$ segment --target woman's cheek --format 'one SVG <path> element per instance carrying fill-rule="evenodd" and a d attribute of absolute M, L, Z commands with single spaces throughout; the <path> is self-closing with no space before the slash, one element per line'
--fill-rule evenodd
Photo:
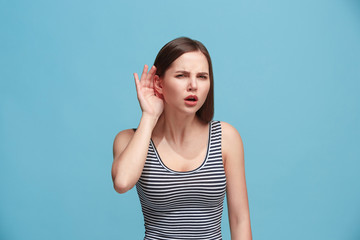
<path fill-rule="evenodd" d="M 174 90 L 170 88 L 164 88 L 163 91 L 163 97 L 164 101 L 168 103 L 172 101 L 173 97 L 174 99 L 176 95 L 175 94 Z"/>

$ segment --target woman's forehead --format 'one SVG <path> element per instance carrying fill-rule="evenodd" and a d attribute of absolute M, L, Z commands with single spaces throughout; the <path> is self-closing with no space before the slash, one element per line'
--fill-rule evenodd
<path fill-rule="evenodd" d="M 173 71 L 178 71 L 197 72 L 208 72 L 209 70 L 209 65 L 206 57 L 202 52 L 198 51 L 196 52 L 188 52 L 183 54 L 172 63 L 168 70 Z"/>

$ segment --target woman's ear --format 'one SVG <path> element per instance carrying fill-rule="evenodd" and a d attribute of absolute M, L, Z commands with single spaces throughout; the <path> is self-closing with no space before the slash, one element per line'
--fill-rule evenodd
<path fill-rule="evenodd" d="M 163 95 L 162 80 L 158 75 L 155 75 L 154 78 L 154 87 L 155 95 L 161 98 L 162 99 L 163 99 Z"/>

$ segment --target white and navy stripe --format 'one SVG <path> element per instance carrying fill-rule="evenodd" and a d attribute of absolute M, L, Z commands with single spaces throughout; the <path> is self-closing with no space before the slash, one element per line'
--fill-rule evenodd
<path fill-rule="evenodd" d="M 152 141 L 150 143 L 147 157 L 142 174 L 136 185 L 141 204 L 144 217 L 145 227 L 145 240 L 172 240 L 179 239 L 183 240 L 188 239 L 217 240 L 222 239 L 221 230 L 221 220 L 223 208 L 223 202 L 226 189 L 226 179 L 223 164 L 221 148 L 221 125 L 219 121 L 211 121 L 209 129 L 209 142 L 206 156 L 201 166 L 194 170 L 185 172 L 180 172 L 174 171 L 166 167 L 161 160 Z"/>

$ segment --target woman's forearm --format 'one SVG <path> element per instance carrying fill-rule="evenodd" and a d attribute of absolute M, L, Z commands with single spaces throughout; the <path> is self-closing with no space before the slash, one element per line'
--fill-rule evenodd
<path fill-rule="evenodd" d="M 231 233 L 231 240 L 252 240 L 252 237 L 250 220 L 241 220 L 243 221 L 239 221 L 232 223 L 230 223 Z"/>

